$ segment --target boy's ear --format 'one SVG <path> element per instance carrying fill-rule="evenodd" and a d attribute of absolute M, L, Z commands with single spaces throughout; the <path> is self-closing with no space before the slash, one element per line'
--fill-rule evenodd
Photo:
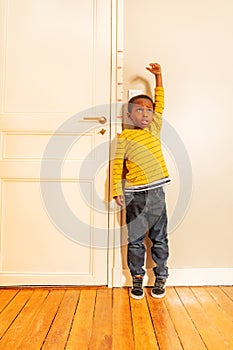
<path fill-rule="evenodd" d="M 129 112 L 127 112 L 127 115 L 130 120 L 131 118 L 131 113 Z"/>

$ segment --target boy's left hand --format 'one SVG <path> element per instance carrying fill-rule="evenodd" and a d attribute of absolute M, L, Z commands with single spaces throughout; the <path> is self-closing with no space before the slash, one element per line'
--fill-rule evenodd
<path fill-rule="evenodd" d="M 156 75 L 160 75 L 161 73 L 161 66 L 157 63 L 150 63 L 149 66 L 151 67 L 147 67 L 145 68 L 153 74 Z"/>

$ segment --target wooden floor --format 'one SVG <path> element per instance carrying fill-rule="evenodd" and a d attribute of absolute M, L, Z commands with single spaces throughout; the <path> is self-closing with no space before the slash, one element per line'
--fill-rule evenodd
<path fill-rule="evenodd" d="M 63 288 L 0 288 L 0 349 L 9 350 L 23 349 L 27 350 L 48 349 L 83 350 L 87 349 L 98 350 L 110 349 L 163 350 L 200 350 L 204 349 L 215 350 L 233 349 L 233 287 L 227 286 L 225 287 L 167 287 L 167 296 L 161 300 L 156 300 L 150 296 L 150 288 L 146 288 L 146 297 L 142 300 L 137 301 L 129 298 L 129 288 L 117 288 L 109 289 L 105 287 Z"/>

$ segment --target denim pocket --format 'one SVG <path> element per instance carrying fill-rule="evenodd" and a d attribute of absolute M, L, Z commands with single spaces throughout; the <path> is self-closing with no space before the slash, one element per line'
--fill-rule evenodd
<path fill-rule="evenodd" d="M 150 214 L 156 216 L 160 216 L 162 211 L 163 211 L 165 206 L 166 206 L 165 199 L 165 193 L 162 187 L 160 187 L 149 192 L 149 195 L 147 201 L 147 207 Z"/>
<path fill-rule="evenodd" d="M 155 196 L 159 199 L 157 200 L 164 201 L 165 197 L 165 193 L 163 189 L 163 187 L 158 187 L 160 188 L 157 188 L 154 190 Z"/>
<path fill-rule="evenodd" d="M 125 195 L 125 204 L 126 206 L 130 204 L 129 203 L 133 200 L 134 196 L 134 193 L 133 192 L 129 193 L 126 192 Z"/>

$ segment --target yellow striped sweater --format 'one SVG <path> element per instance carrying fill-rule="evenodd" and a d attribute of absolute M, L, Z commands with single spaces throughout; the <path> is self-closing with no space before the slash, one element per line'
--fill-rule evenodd
<path fill-rule="evenodd" d="M 161 186 L 170 181 L 168 172 L 162 151 L 160 137 L 160 133 L 162 125 L 162 115 L 164 107 L 164 91 L 163 87 L 155 87 L 155 104 L 154 117 L 152 122 L 148 128 L 140 129 L 126 129 L 119 135 L 117 145 L 114 161 L 112 179 L 113 177 L 113 191 L 112 196 L 115 197 L 121 195 L 125 192 L 147 190 Z M 126 174 L 124 177 L 124 165 L 126 168 Z M 125 176 L 124 187 L 123 191 L 123 182 Z"/>

